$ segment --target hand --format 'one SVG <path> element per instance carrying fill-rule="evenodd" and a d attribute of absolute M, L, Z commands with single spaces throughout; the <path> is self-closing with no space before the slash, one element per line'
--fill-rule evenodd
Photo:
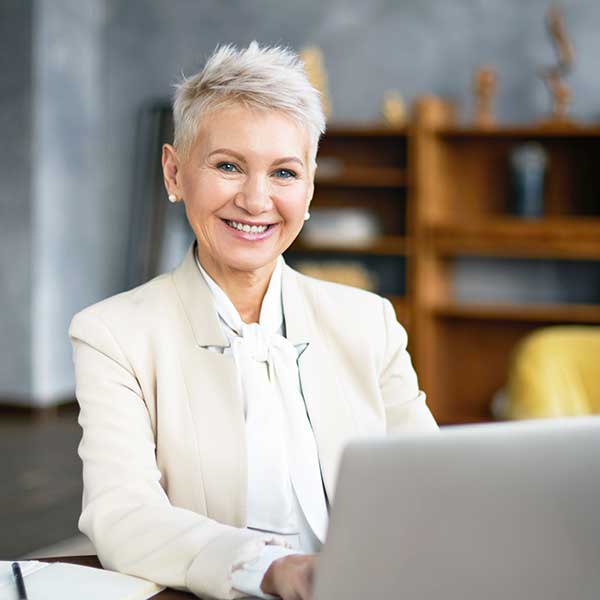
<path fill-rule="evenodd" d="M 263 592 L 280 597 L 284 600 L 310 600 L 312 593 L 313 578 L 316 561 L 316 555 L 299 555 L 293 554 L 273 561 L 265 574 L 261 583 L 261 588 Z"/>

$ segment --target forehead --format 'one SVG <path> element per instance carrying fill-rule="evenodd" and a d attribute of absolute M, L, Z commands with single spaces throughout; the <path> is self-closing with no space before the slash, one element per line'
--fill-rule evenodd
<path fill-rule="evenodd" d="M 283 112 L 275 110 L 259 109 L 238 105 L 233 105 L 209 113 L 202 118 L 194 144 L 193 152 L 209 153 L 218 148 L 226 148 L 247 154 L 254 154 L 268 158 L 279 158 L 283 156 L 297 156 L 305 161 L 308 157 L 309 139 L 307 129 Z"/>

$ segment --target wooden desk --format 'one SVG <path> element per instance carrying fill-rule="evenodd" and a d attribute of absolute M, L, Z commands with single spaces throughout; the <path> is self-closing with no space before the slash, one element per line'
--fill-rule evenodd
<path fill-rule="evenodd" d="M 41 559 L 36 559 L 46 562 L 65 562 L 89 567 L 102 568 L 100 563 L 96 556 L 75 556 L 73 557 L 39 558 Z M 197 597 L 192 594 L 171 589 L 168 588 L 151 598 L 161 600 L 189 600 Z"/>

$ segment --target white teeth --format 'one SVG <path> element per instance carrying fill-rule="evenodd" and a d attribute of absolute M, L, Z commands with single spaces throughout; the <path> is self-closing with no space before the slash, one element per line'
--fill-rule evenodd
<path fill-rule="evenodd" d="M 265 231 L 269 227 L 266 225 L 253 225 L 251 226 L 247 224 L 243 224 L 235 221 L 227 220 L 228 225 L 238 230 L 248 233 L 248 232 L 255 233 L 261 233 Z"/>

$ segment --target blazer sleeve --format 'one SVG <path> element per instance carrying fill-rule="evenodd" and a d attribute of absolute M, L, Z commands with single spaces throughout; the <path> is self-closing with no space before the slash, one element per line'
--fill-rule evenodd
<path fill-rule="evenodd" d="M 76 394 L 80 407 L 79 422 L 83 431 L 79 452 L 83 465 L 83 503 L 78 528 L 92 540 L 102 564 L 107 568 L 148 579 L 165 586 L 188 590 L 202 597 L 229 599 L 244 595 L 232 589 L 231 578 L 232 571 L 247 562 L 257 558 L 266 544 L 280 544 L 279 539 L 219 523 L 205 516 L 172 505 L 160 483 L 161 475 L 156 462 L 153 429 L 138 380 L 114 335 L 98 314 L 86 310 L 74 317 L 69 329 L 76 375 Z"/>
<path fill-rule="evenodd" d="M 426 396 L 424 392 L 419 390 L 417 376 L 412 364 L 410 356 L 407 351 L 407 335 L 405 330 L 396 318 L 394 310 L 389 300 L 382 298 L 385 333 L 385 347 L 383 363 L 380 378 L 380 384 L 386 415 L 386 429 L 388 433 L 392 433 L 404 431 L 422 431 L 437 430 L 438 426 L 426 403 Z"/>

